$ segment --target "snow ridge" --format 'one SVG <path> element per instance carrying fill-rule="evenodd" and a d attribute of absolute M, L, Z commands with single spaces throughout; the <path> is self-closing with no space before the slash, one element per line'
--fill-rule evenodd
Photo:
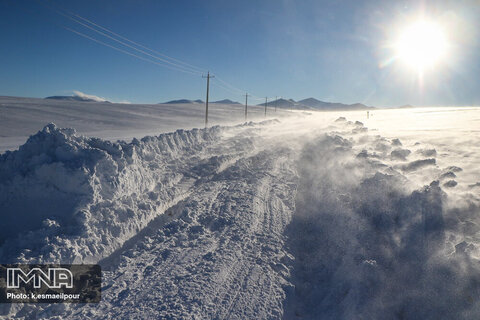
<path fill-rule="evenodd" d="M 0 157 L 0 211 L 2 216 L 10 219 L 2 219 L 7 225 L 1 239 L 0 256 L 4 262 L 32 262 L 53 261 L 65 263 L 95 262 L 109 254 L 146 225 L 153 218 L 182 197 L 192 182 L 191 174 L 184 174 L 187 160 L 198 160 L 203 149 L 218 140 L 225 129 L 219 126 L 206 129 L 180 130 L 155 137 L 146 137 L 140 140 L 135 139 L 130 143 L 120 142 L 114 143 L 96 138 L 90 138 L 77 135 L 73 129 L 62 129 L 50 124 L 33 136 L 17 151 L 4 153 Z"/>

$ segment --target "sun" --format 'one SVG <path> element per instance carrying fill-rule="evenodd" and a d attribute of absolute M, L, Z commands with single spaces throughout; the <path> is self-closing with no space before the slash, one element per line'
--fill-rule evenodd
<path fill-rule="evenodd" d="M 415 69 L 420 72 L 422 72 L 426 69 L 432 68 L 436 66 L 445 59 L 447 52 L 448 44 L 446 36 L 444 31 L 440 25 L 428 20 L 418 20 L 405 28 L 400 34 L 396 43 L 395 42 L 396 57 L 407 65 Z"/>

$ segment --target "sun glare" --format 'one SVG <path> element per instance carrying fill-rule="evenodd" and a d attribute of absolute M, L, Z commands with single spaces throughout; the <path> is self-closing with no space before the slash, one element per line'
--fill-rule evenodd
<path fill-rule="evenodd" d="M 396 55 L 400 60 L 419 71 L 434 67 L 445 58 L 447 50 L 447 40 L 441 26 L 433 22 L 424 20 L 420 20 L 412 24 L 402 31 L 395 45 Z"/>

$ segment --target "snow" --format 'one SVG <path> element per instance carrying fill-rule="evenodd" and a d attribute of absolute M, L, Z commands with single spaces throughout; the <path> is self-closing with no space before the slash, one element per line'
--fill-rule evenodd
<path fill-rule="evenodd" d="M 0 214 L 3 222 L 0 255 L 1 262 L 52 262 L 99 263 L 103 269 L 102 303 L 86 305 L 1 305 L 0 314 L 8 317 L 54 319 L 143 318 L 294 319 L 400 319 L 477 319 L 480 313 L 480 217 L 479 129 L 480 108 L 421 108 L 371 111 L 368 119 L 365 111 L 279 113 L 277 119 L 236 124 L 230 121 L 227 107 L 220 107 L 215 121 L 226 125 L 190 130 L 196 120 L 192 105 L 160 107 L 132 105 L 129 112 L 141 115 L 126 125 L 123 135 L 128 136 L 159 128 L 155 136 L 116 142 L 94 137 L 97 132 L 119 133 L 125 109 L 115 104 L 110 108 L 101 103 L 58 105 L 52 102 L 34 107 L 31 99 L 14 99 L 8 119 L 22 119 L 28 109 L 41 116 L 34 124 L 32 115 L 25 118 L 27 132 L 53 112 L 59 120 L 78 125 L 86 136 L 50 123 L 17 149 L 0 154 Z M 10 137 L 20 137 L 22 129 L 5 134 L 3 147 L 8 146 Z M 167 133 L 170 119 L 186 128 Z M 149 128 L 148 111 L 156 115 Z M 101 125 L 109 116 L 112 126 Z M 146 121 L 144 129 L 137 121 Z"/>

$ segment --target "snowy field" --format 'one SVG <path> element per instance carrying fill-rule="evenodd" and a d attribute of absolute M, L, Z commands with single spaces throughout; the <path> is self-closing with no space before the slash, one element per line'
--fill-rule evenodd
<path fill-rule="evenodd" d="M 128 105 L 48 101 L 37 99 L 0 98 L 0 149 L 9 150 L 0 155 L 0 262 L 99 263 L 103 270 L 102 302 L 98 304 L 0 305 L 0 317 L 27 319 L 323 319 L 478 319 L 480 315 L 480 165 L 480 107 L 374 110 L 367 119 L 365 111 L 337 112 L 279 112 L 264 119 L 263 108 L 256 107 L 250 123 L 243 123 L 242 107 L 220 106 L 211 107 L 212 128 L 192 129 L 203 126 L 203 106 L 194 105 Z"/>
<path fill-rule="evenodd" d="M 108 140 L 116 140 L 120 139 L 129 141 L 134 137 L 140 138 L 145 136 L 174 131 L 179 128 L 188 129 L 204 126 L 205 104 L 165 104 L 137 105 L 113 103 L 67 101 L 47 99 L 10 97 L 0 96 L 0 152 L 16 149 L 26 141 L 29 136 L 42 129 L 47 124 L 53 121 L 57 126 L 74 128 L 80 134 L 97 137 Z M 225 125 L 238 123 L 244 119 L 244 105 L 230 105 L 209 103 L 209 119 L 210 125 Z M 264 119 L 264 108 L 257 106 L 249 106 L 248 120 Z M 278 110 L 276 117 L 283 117 L 286 113 Z M 269 115 L 273 109 L 269 108 Z"/>

